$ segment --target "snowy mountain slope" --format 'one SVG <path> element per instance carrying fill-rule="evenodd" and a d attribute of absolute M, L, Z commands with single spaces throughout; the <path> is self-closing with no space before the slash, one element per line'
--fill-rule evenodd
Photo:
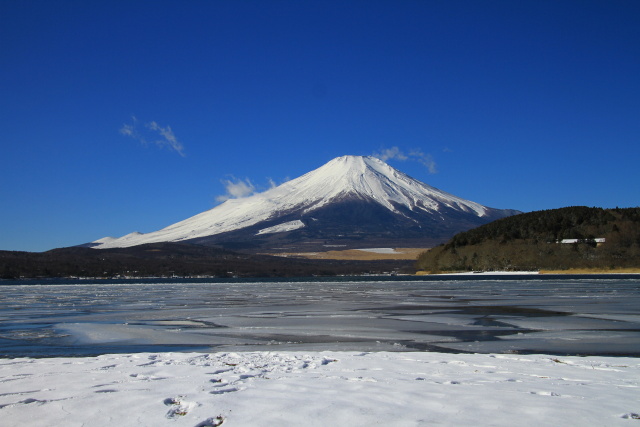
<path fill-rule="evenodd" d="M 229 200 L 214 208 L 150 234 L 132 233 L 117 239 L 105 238 L 92 242 L 94 248 L 128 247 L 146 243 L 190 241 L 207 244 L 261 238 L 269 239 L 269 235 L 287 233 L 297 236 L 297 240 L 313 237 L 325 239 L 341 237 L 356 229 L 384 232 L 385 228 L 394 227 L 394 238 L 402 237 L 402 229 L 418 228 L 410 234 L 415 237 L 427 236 L 430 228 L 439 238 L 486 222 L 519 212 L 510 210 L 497 210 L 457 197 L 416 180 L 373 157 L 344 156 L 332 160 L 319 168 L 270 190 L 244 198 Z"/>

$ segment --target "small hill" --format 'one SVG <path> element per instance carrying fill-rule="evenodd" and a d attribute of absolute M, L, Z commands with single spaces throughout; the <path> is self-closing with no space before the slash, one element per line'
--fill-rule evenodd
<path fill-rule="evenodd" d="M 493 222 L 456 235 L 447 243 L 422 254 L 416 263 L 420 270 L 432 272 L 461 271 L 500 271 L 596 269 L 640 268 L 640 208 L 609 209 L 582 207 L 578 206 L 525 213 L 497 220 Z"/>

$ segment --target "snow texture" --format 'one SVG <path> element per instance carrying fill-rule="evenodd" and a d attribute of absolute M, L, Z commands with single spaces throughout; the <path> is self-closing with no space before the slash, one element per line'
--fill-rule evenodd
<path fill-rule="evenodd" d="M 304 214 L 314 211 L 332 202 L 352 198 L 376 202 L 395 213 L 400 206 L 413 210 L 436 212 L 445 207 L 482 217 L 487 216 L 489 208 L 474 202 L 462 199 L 416 180 L 374 157 L 344 156 L 332 160 L 315 170 L 272 189 L 245 198 L 231 199 L 214 208 L 160 230 L 146 234 L 132 233 L 117 239 L 102 239 L 95 241 L 95 248 L 129 247 L 148 243 L 177 242 L 209 236 L 241 229 L 269 219 L 274 219 L 289 212 L 299 211 Z"/>
<path fill-rule="evenodd" d="M 483 354 L 314 352 L 250 352 L 246 353 L 146 353 L 102 356 L 86 358 L 0 359 L 0 416 L 4 426 L 161 426 L 372 426 L 463 425 L 486 426 L 632 426 L 640 419 L 640 364 L 637 358 L 528 356 Z"/>
<path fill-rule="evenodd" d="M 263 229 L 258 232 L 257 235 L 274 233 L 278 233 L 282 232 L 291 231 L 305 227 L 305 224 L 300 220 L 294 220 L 274 226 Z"/>

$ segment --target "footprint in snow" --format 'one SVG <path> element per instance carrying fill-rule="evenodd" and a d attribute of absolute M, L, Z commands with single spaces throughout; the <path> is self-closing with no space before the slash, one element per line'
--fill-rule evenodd
<path fill-rule="evenodd" d="M 181 396 L 174 398 L 168 398 L 164 400 L 164 404 L 171 407 L 170 408 L 165 417 L 172 419 L 177 417 L 186 415 L 196 404 L 192 402 L 183 401 Z"/>
<path fill-rule="evenodd" d="M 236 387 L 229 387 L 231 388 L 221 389 L 215 390 L 208 393 L 215 395 L 218 395 L 230 393 L 239 391 L 242 390 Z"/>
<path fill-rule="evenodd" d="M 640 420 L 640 414 L 634 413 L 629 413 L 622 415 L 622 417 L 620 418 L 627 419 L 633 419 Z"/>
<path fill-rule="evenodd" d="M 0 409 L 4 408 L 4 407 L 16 405 L 21 404 L 27 405 L 29 404 L 36 403 L 40 405 L 42 405 L 49 402 L 48 400 L 42 400 L 31 398 L 29 398 L 24 400 L 12 403 L 4 404 L 0 405 Z M 61 400 L 63 399 L 58 399 Z"/>
<path fill-rule="evenodd" d="M 97 370 L 109 370 L 114 368 L 118 366 L 117 364 L 113 364 L 111 365 L 107 365 L 100 368 Z"/>
<path fill-rule="evenodd" d="M 234 370 L 232 368 L 228 368 L 226 369 L 220 369 L 210 373 L 208 374 L 212 375 L 216 375 L 232 371 Z"/>
<path fill-rule="evenodd" d="M 530 394 L 544 396 L 558 397 L 562 397 L 562 395 L 558 393 L 554 392 L 546 391 L 531 391 Z"/>
<path fill-rule="evenodd" d="M 165 377 L 158 377 L 153 375 L 149 376 L 143 374 L 133 373 L 129 375 L 129 377 L 134 378 L 138 380 L 150 381 L 163 380 L 168 379 Z"/>
<path fill-rule="evenodd" d="M 218 415 L 220 416 L 210 418 L 196 425 L 195 427 L 218 427 L 218 426 L 222 425 L 225 419 L 222 415 Z"/>

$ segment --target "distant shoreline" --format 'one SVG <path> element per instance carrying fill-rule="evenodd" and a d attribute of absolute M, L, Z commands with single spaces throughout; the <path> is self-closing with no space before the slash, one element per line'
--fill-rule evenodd
<path fill-rule="evenodd" d="M 640 268 L 625 268 L 603 269 L 574 268 L 575 269 L 559 270 L 540 270 L 538 274 L 613 274 L 611 275 L 620 274 L 640 274 Z"/>
<path fill-rule="evenodd" d="M 573 269 L 559 270 L 520 271 L 486 271 L 474 272 L 470 271 L 456 272 L 431 273 L 426 271 L 420 271 L 416 272 L 416 276 L 436 275 L 434 276 L 451 275 L 538 275 L 560 274 L 569 275 L 582 275 L 587 274 L 608 275 L 631 274 L 640 274 L 640 268 L 625 268 L 601 269 L 571 268 Z"/>

